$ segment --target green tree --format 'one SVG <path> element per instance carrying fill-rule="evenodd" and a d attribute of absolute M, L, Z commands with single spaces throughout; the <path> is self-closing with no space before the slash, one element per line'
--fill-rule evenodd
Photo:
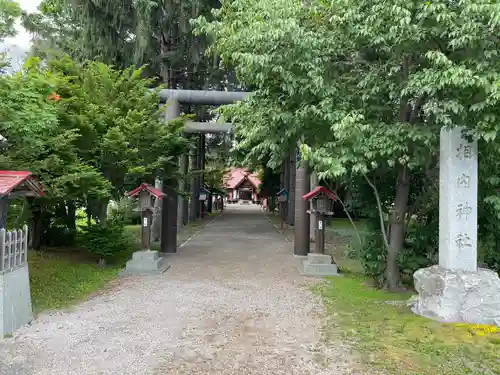
<path fill-rule="evenodd" d="M 497 36 L 500 20 L 500 5 L 493 0 L 457 1 L 339 0 L 326 1 L 242 0 L 235 2 L 224 2 L 215 22 L 198 20 L 199 31 L 209 34 L 214 40 L 213 50 L 221 57 L 224 64 L 233 64 L 242 83 L 254 86 L 256 92 L 250 100 L 227 108 L 226 113 L 242 124 L 237 130 L 242 139 L 241 146 L 250 149 L 250 154 L 260 157 L 268 153 L 272 156 L 271 164 L 280 163 L 282 151 L 302 138 L 302 153 L 322 178 L 331 179 L 353 174 L 361 176 L 374 192 L 379 213 L 386 260 L 386 284 L 391 290 L 400 287 L 399 257 L 405 243 L 406 225 L 412 196 L 422 194 L 421 187 L 433 182 L 437 165 L 439 128 L 461 126 L 471 135 L 490 142 L 494 140 L 500 128 L 498 121 L 499 98 L 498 87 L 500 68 L 497 62 L 500 42 Z M 395 173 L 393 200 L 384 202 L 374 181 L 388 172 Z M 392 209 L 388 231 L 385 230 L 384 215 L 387 203 Z"/>
<path fill-rule="evenodd" d="M 30 59 L 21 71 L 13 75 L 0 78 L 0 131 L 9 141 L 8 147 L 0 156 L 0 165 L 5 169 L 31 170 L 40 179 L 46 192 L 45 198 L 31 201 L 33 217 L 34 245 L 40 247 L 43 236 L 47 241 L 65 238 L 70 242 L 76 230 L 76 208 L 82 207 L 102 225 L 106 223 L 108 202 L 110 198 L 118 200 L 124 192 L 144 181 L 153 182 L 153 176 L 177 176 L 175 156 L 185 151 L 187 144 L 181 133 L 182 121 L 173 121 L 165 125 L 159 115 L 159 98 L 155 92 L 149 90 L 150 80 L 144 79 L 140 69 L 117 70 L 102 63 L 92 62 L 82 66 L 66 57 L 41 65 L 37 59 Z M 53 231 L 62 231 L 69 236 L 62 236 Z"/>
<path fill-rule="evenodd" d="M 15 24 L 16 20 L 21 16 L 21 10 L 19 5 L 17 1 L 11 0 L 0 0 L 0 44 L 8 37 L 16 36 Z M 8 61 L 5 51 L 0 54 L 0 71 L 4 71 L 5 67 L 8 65 Z"/>
<path fill-rule="evenodd" d="M 49 98 L 55 87 L 62 85 L 66 80 L 39 67 L 37 60 L 29 60 L 22 71 L 10 76 L 5 76 L 0 79 L 0 131 L 8 140 L 8 148 L 0 154 L 0 164 L 3 170 L 29 170 L 42 181 L 45 192 L 44 198 L 32 203 L 34 236 L 34 245 L 37 249 L 41 244 L 43 213 L 54 212 L 60 207 L 66 207 L 64 202 L 71 201 L 85 194 L 101 195 L 107 192 L 109 187 L 107 181 L 102 178 L 98 170 L 79 159 L 75 142 L 79 136 L 75 129 L 63 128 L 58 120 L 58 104 Z"/>
<path fill-rule="evenodd" d="M 193 35 L 190 19 L 203 15 L 210 17 L 210 11 L 219 6 L 219 0 L 191 0 L 185 1 L 163 0 L 115 0 L 98 2 L 91 0 L 43 0 L 37 13 L 25 15 L 23 24 L 36 35 L 36 53 L 43 53 L 47 50 L 59 49 L 82 61 L 96 59 L 123 69 L 133 65 L 137 67 L 147 64 L 144 73 L 171 88 L 208 88 L 214 85 L 225 85 L 228 81 L 228 75 L 219 65 L 218 59 L 210 58 L 203 54 L 208 44 L 205 37 Z"/>
<path fill-rule="evenodd" d="M 49 62 L 49 70 L 69 78 L 57 91 L 62 96 L 58 106 L 59 120 L 62 126 L 76 131 L 80 136 L 75 141 L 79 158 L 98 170 L 111 185 L 109 196 L 89 202 L 93 214 L 101 223 L 105 223 L 109 198 L 119 200 L 125 192 L 143 180 L 152 181 L 154 175 L 177 176 L 175 156 L 185 151 L 188 143 L 181 135 L 182 121 L 174 121 L 167 124 L 161 121 L 159 99 L 155 92 L 148 92 L 152 80 L 143 78 L 142 69 L 129 68 L 124 70 L 118 70 L 102 63 L 92 62 L 82 65 L 75 63 L 67 57 Z"/>
<path fill-rule="evenodd" d="M 259 187 L 260 194 L 268 198 L 269 211 L 273 212 L 276 206 L 276 196 L 280 189 L 280 174 L 271 168 L 264 166 L 260 177 L 261 181 L 261 185 Z"/>
<path fill-rule="evenodd" d="M 15 26 L 15 21 L 19 18 L 21 14 L 21 10 L 19 5 L 17 1 L 11 0 L 0 0 L 0 40 L 4 41 L 3 40 L 7 37 L 16 35 Z"/>
<path fill-rule="evenodd" d="M 218 134 L 207 134 L 205 137 L 205 168 L 204 175 L 205 185 L 210 188 L 221 189 L 225 186 L 225 179 L 230 167 L 230 161 L 228 157 L 230 152 L 230 141 L 231 136 L 229 134 L 222 133 Z"/>
<path fill-rule="evenodd" d="M 32 55 L 40 57 L 45 60 L 49 60 L 62 54 L 67 54 L 74 59 L 80 60 L 84 59 L 79 42 L 79 37 L 81 33 L 81 26 L 76 22 L 70 9 L 64 6 L 64 2 L 60 0 L 45 0 L 40 3 L 38 12 L 30 13 L 24 12 L 22 16 L 22 23 L 25 29 L 31 32 L 32 36 L 32 40 L 31 51 Z"/>

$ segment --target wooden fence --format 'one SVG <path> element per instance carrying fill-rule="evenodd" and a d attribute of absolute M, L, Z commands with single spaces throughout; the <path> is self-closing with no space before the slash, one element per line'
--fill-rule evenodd
<path fill-rule="evenodd" d="M 7 231 L 4 229 L 0 229 L 0 272 L 7 272 L 20 266 L 22 266 L 27 263 L 28 233 L 28 228 L 25 224 L 22 230 Z"/>

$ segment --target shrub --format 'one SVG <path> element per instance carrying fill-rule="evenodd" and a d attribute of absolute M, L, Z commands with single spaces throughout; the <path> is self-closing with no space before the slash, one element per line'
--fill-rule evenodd
<path fill-rule="evenodd" d="M 372 279 L 378 287 L 383 287 L 385 280 L 386 258 L 387 253 L 383 241 L 379 219 L 375 217 L 371 217 L 367 222 L 366 230 L 369 234 L 365 236 L 363 244 L 358 251 L 364 274 Z"/>
<path fill-rule="evenodd" d="M 368 236 L 365 244 L 360 252 L 360 259 L 365 275 L 371 278 L 375 282 L 376 286 L 380 288 L 384 286 L 386 278 L 385 276 L 386 266 L 386 257 L 387 253 L 383 242 L 382 235 L 379 233 Z"/>
<path fill-rule="evenodd" d="M 485 236 L 479 244 L 479 257 L 481 262 L 480 266 L 484 266 L 490 269 L 495 271 L 500 274 L 500 247 L 497 240 L 496 240 L 495 236 L 491 235 L 489 236 Z"/>
<path fill-rule="evenodd" d="M 50 247 L 69 247 L 75 245 L 76 239 L 76 231 L 67 227 L 65 224 L 58 223 L 56 222 L 46 228 L 44 235 L 45 239 L 45 244 Z"/>
<path fill-rule="evenodd" d="M 129 198 L 123 198 L 118 201 L 112 202 L 109 207 L 109 216 L 110 218 L 122 221 L 126 225 L 131 225 L 140 223 L 140 213 L 134 210 L 137 206 L 137 201 Z"/>
<path fill-rule="evenodd" d="M 411 285 L 413 282 L 413 275 L 418 269 L 428 267 L 438 262 L 438 225 L 437 216 L 433 217 L 428 217 L 423 220 L 414 222 L 409 226 L 404 248 L 399 254 L 398 263 L 403 282 Z M 380 226 L 375 220 L 370 224 L 374 230 L 372 234 L 366 237 L 366 241 L 359 251 L 360 258 L 365 275 L 373 279 L 378 287 L 382 287 L 385 283 L 386 261 L 386 254 L 387 254 L 380 230 Z"/>
<path fill-rule="evenodd" d="M 438 263 L 439 238 L 438 225 L 438 215 L 430 215 L 425 218 L 413 222 L 408 229 L 405 246 L 399 257 L 399 263 L 402 276 L 404 280 L 413 283 L 413 275 L 419 268 L 425 268 Z"/>
<path fill-rule="evenodd" d="M 129 244 L 128 238 L 125 233 L 123 223 L 117 220 L 109 220 L 105 228 L 95 224 L 88 227 L 84 228 L 80 236 L 80 244 L 88 251 L 99 256 L 102 261 L 107 261 L 118 253 L 127 249 Z"/>

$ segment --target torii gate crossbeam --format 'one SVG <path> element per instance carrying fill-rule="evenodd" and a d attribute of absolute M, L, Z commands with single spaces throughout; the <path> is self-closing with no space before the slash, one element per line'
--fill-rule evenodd
<path fill-rule="evenodd" d="M 164 89 L 159 91 L 160 100 L 163 102 L 167 102 L 170 100 L 174 100 L 181 104 L 206 105 L 220 105 L 231 104 L 235 102 L 244 100 L 253 93 L 249 92 L 240 92 L 218 91 L 196 90 L 178 90 Z"/>

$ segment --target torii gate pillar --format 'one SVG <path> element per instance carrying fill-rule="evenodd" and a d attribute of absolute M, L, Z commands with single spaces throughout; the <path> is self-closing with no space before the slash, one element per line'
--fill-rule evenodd
<path fill-rule="evenodd" d="M 179 199 L 178 195 L 173 190 L 172 181 L 165 181 L 163 188 L 163 192 L 168 195 L 164 199 L 162 211 L 161 230 L 161 243 L 160 248 L 162 253 L 176 253 L 177 249 L 177 234 L 178 226 L 177 219 L 178 215 Z M 180 106 L 178 101 L 174 99 L 167 101 L 167 106 L 165 112 L 165 123 L 180 116 Z"/>

